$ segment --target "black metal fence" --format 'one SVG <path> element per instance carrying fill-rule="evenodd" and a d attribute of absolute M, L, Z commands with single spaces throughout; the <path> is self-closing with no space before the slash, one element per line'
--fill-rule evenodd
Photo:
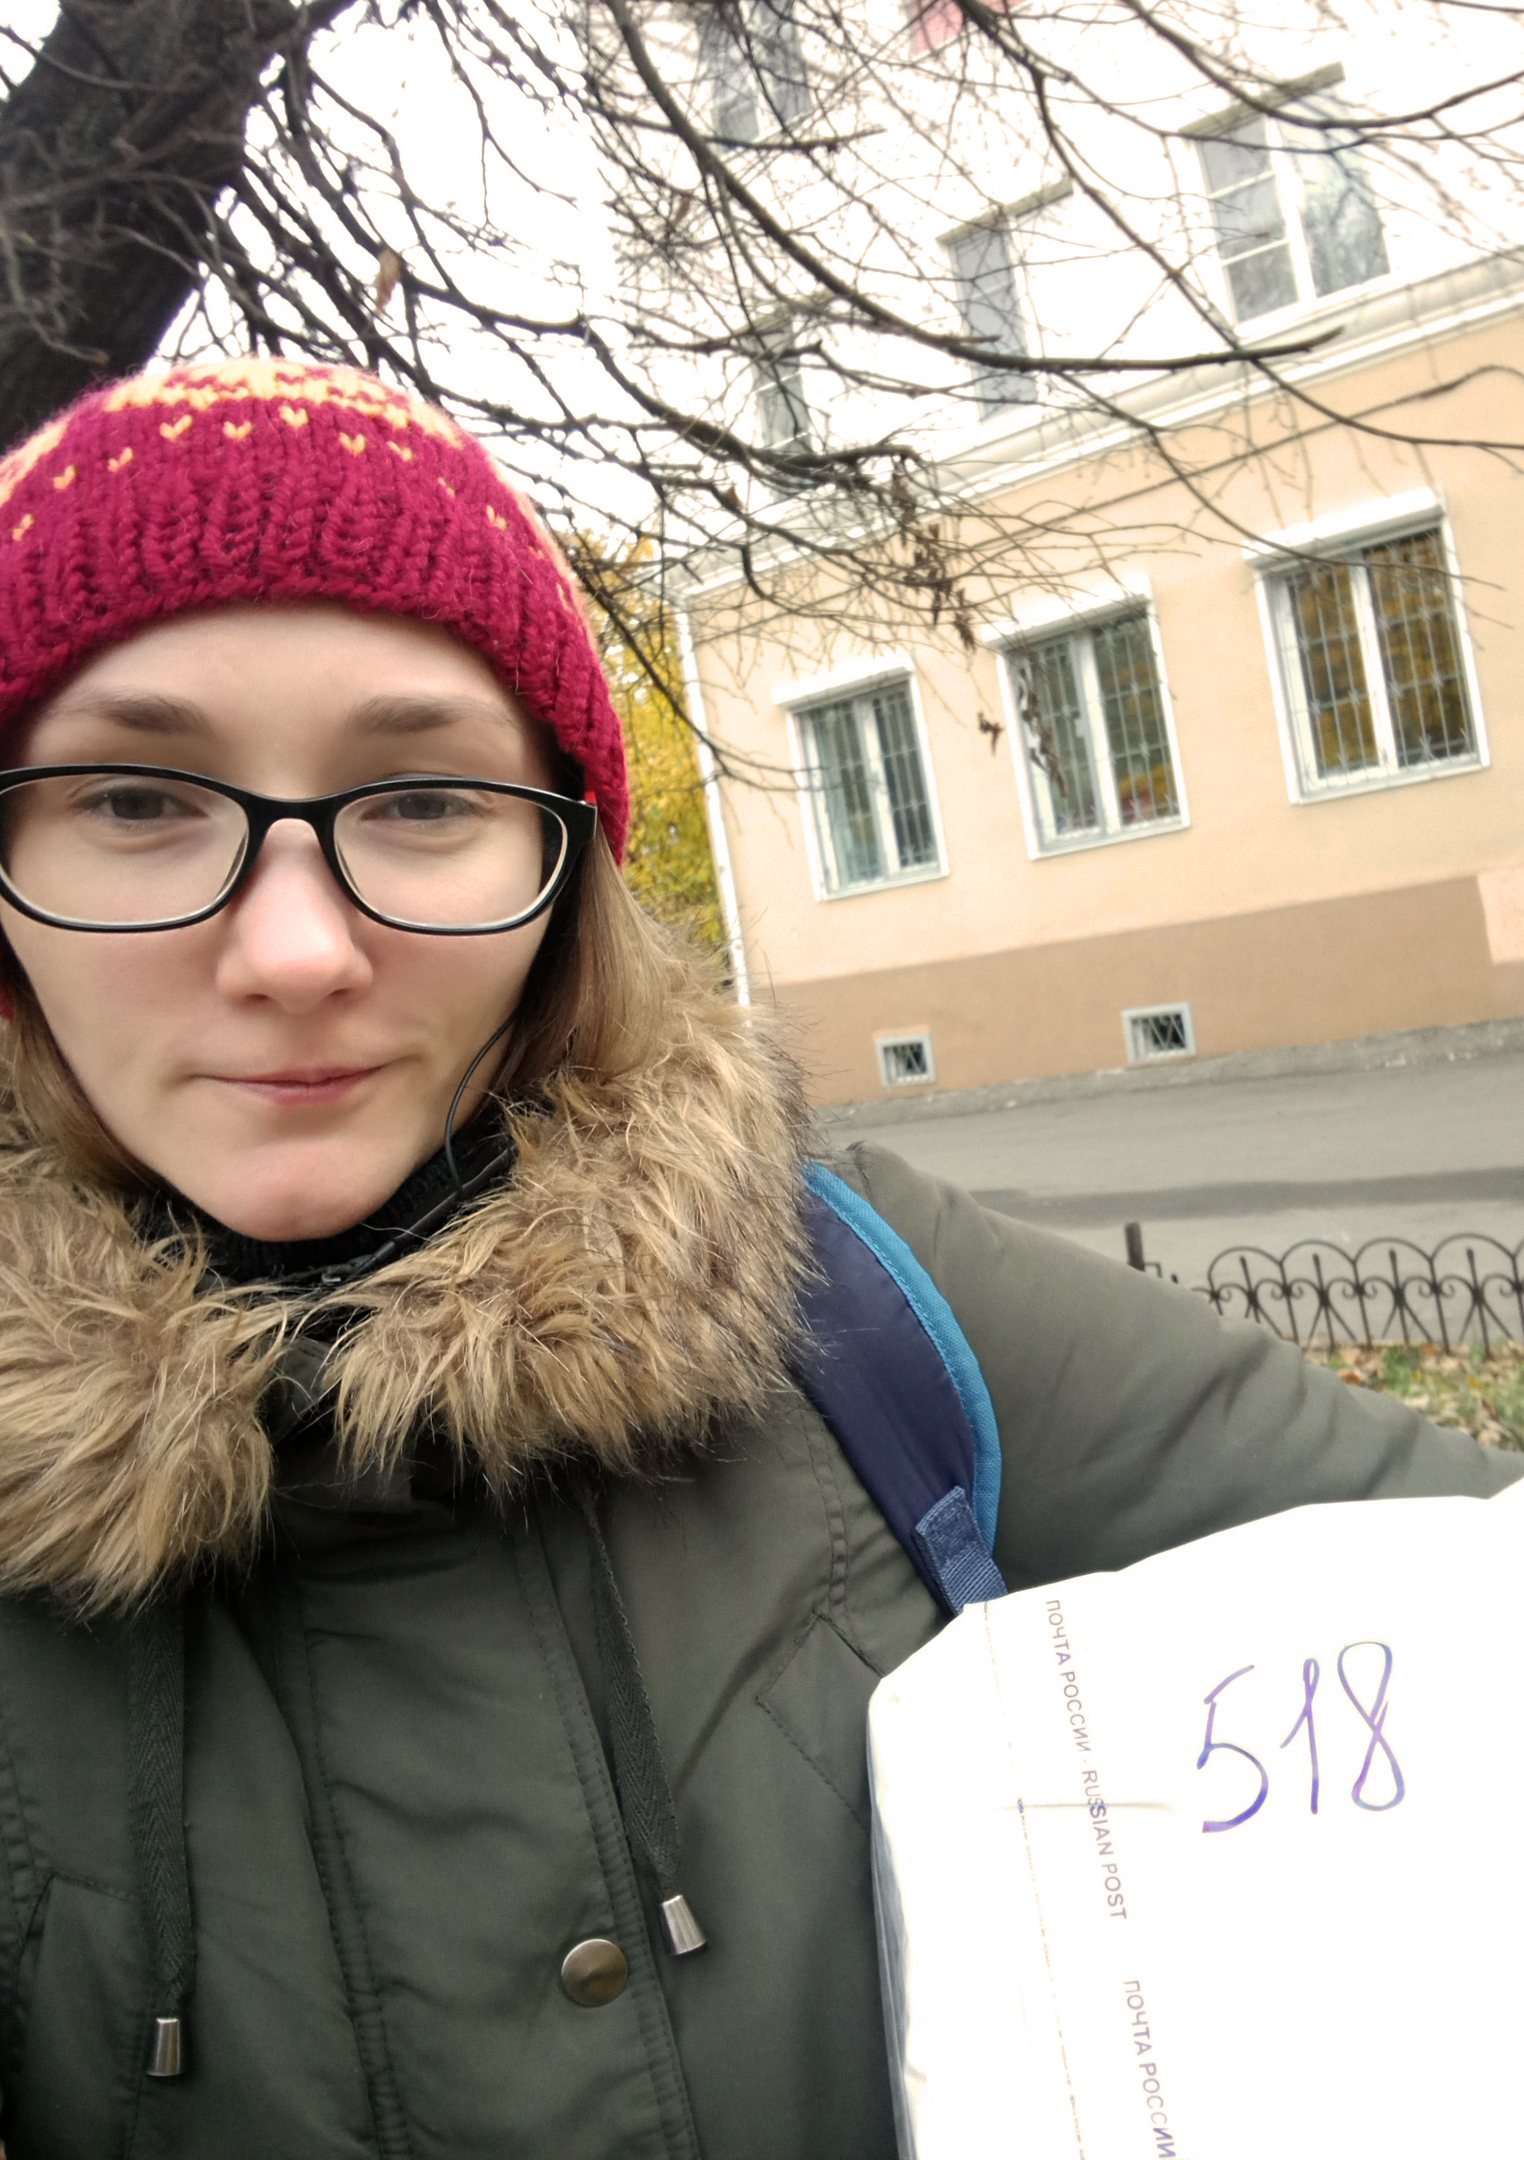
<path fill-rule="evenodd" d="M 1491 1236 L 1462 1232 L 1429 1249 L 1402 1238 L 1373 1238 L 1351 1252 L 1325 1239 L 1304 1239 L 1278 1255 L 1257 1246 L 1231 1246 L 1211 1261 L 1205 1282 L 1190 1285 L 1225 1315 L 1248 1318 L 1305 1347 L 1386 1343 L 1429 1344 L 1448 1351 L 1471 1346 L 1487 1352 L 1504 1343 L 1524 1342 L 1524 1240 L 1510 1249 Z M 1145 1258 L 1141 1226 L 1129 1222 L 1124 1230 L 1128 1264 L 1162 1274 L 1161 1267 Z"/>

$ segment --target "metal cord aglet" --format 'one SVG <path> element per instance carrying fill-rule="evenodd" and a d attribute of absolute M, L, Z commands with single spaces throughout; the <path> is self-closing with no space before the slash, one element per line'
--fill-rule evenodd
<path fill-rule="evenodd" d="M 156 2078 L 173 2078 L 182 2075 L 184 2067 L 182 2021 L 178 2016 L 156 2018 L 146 2075 Z"/>
<path fill-rule="evenodd" d="M 678 1893 L 662 1901 L 659 1909 L 663 1934 L 668 1951 L 675 1957 L 687 1956 L 705 1947 L 707 1940 L 684 1896 Z"/>

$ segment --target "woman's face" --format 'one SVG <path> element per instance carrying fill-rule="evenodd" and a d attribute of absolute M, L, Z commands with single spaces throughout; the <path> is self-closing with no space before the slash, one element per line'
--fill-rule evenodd
<path fill-rule="evenodd" d="M 91 934 L 43 926 L 0 904 L 0 918 L 62 1053 L 98 1117 L 126 1150 L 220 1222 L 254 1238 L 284 1240 L 324 1237 L 363 1220 L 441 1145 L 450 1101 L 473 1056 L 516 1005 L 548 918 L 500 935 L 440 937 L 385 928 L 356 911 L 331 877 L 312 828 L 287 820 L 271 828 L 251 879 L 231 905 L 199 925 L 144 934 Z M 322 606 L 229 606 L 154 626 L 94 659 L 7 744 L 10 763 L 134 762 L 176 767 L 279 797 L 314 797 L 401 773 L 440 772 L 552 787 L 549 741 L 471 649 L 434 625 Z M 485 1078 L 462 1103 L 462 1124 L 480 1101 Z"/>

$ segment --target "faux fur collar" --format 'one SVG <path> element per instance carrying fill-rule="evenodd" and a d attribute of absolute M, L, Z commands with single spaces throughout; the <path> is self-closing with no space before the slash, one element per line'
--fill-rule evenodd
<path fill-rule="evenodd" d="M 510 1184 L 448 1226 L 427 1246 L 345 1295 L 360 1314 L 329 1360 L 342 1446 L 357 1472 L 387 1467 L 425 1421 L 504 1492 L 532 1462 L 586 1452 L 620 1475 L 654 1469 L 701 1441 L 719 1415 L 756 1409 L 782 1376 L 803 1255 L 798 1192 L 805 1112 L 793 1066 L 757 1029 L 699 996 L 674 1000 L 663 1054 L 613 1083 L 557 1082 L 545 1113 L 517 1117 L 518 1171 Z M 213 1555 L 238 1560 L 258 1544 L 272 1481 L 272 1449 L 258 1409 L 295 1337 L 303 1308 L 260 1295 L 200 1291 L 196 1262 L 141 1243 L 119 1198 L 80 1187 L 46 1151 L 20 1145 L 13 1101 L 0 1074 L 0 1591 L 47 1588 L 85 1612 L 129 1605 Z"/>

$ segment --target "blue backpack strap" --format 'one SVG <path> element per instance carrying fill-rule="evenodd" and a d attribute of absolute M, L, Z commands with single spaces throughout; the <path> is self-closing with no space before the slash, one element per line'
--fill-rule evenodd
<path fill-rule="evenodd" d="M 991 1556 L 1002 1473 L 998 1430 L 985 1379 L 950 1306 L 904 1240 L 860 1195 L 821 1163 L 806 1164 L 806 1218 L 820 1277 L 806 1284 L 799 1299 L 806 1340 L 795 1365 L 798 1378 L 939 1603 L 954 1615 L 969 1603 L 1004 1595 L 1006 1586 Z"/>

